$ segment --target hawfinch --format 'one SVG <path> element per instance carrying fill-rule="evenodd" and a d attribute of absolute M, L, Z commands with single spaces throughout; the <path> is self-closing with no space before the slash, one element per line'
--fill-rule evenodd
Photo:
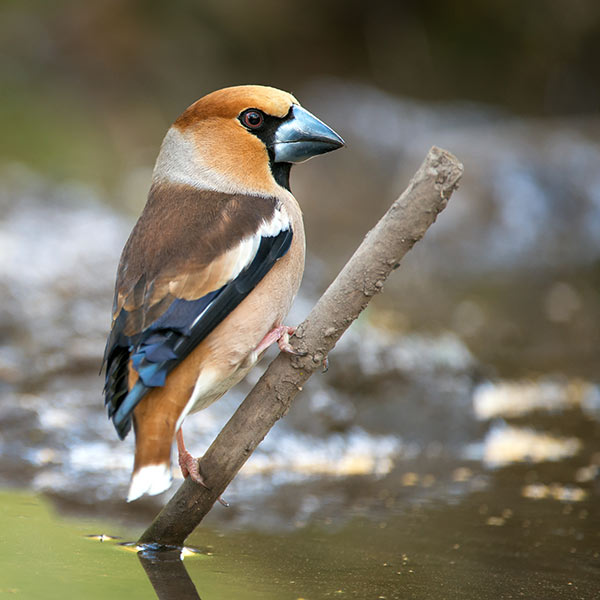
<path fill-rule="evenodd" d="M 283 351 L 293 352 L 287 338 L 295 330 L 282 324 L 298 291 L 304 268 L 305 241 L 301 210 L 288 185 L 291 165 L 344 146 L 342 138 L 308 111 L 291 94 L 268 87 L 250 85 L 223 89 L 209 94 L 191 105 L 169 128 L 156 161 L 147 203 L 125 246 L 118 267 L 111 328 L 105 351 L 105 405 L 121 440 L 135 426 L 135 460 L 127 501 L 163 492 L 171 484 L 171 445 L 176 436 L 182 473 L 203 484 L 197 461 L 186 451 L 180 427 L 188 414 L 206 408 L 242 379 L 269 345 L 277 341 Z"/>

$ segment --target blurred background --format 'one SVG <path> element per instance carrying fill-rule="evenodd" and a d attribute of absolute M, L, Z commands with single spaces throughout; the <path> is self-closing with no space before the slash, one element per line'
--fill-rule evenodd
<path fill-rule="evenodd" d="M 132 459 L 132 439 L 120 444 L 104 414 L 98 372 L 109 324 L 115 271 L 120 251 L 145 201 L 159 144 L 172 121 L 198 97 L 228 84 L 259 83 L 286 89 L 345 138 L 347 148 L 294 168 L 291 185 L 305 212 L 308 252 L 305 281 L 289 321 L 299 322 L 363 238 L 405 186 L 432 144 L 451 150 L 465 165 L 465 176 L 451 203 L 330 356 L 330 372 L 313 378 L 287 418 L 273 430 L 228 491 L 232 509 L 211 511 L 208 526 L 253 541 L 278 531 L 280 544 L 302 554 L 315 538 L 314 527 L 331 551 L 319 578 L 309 568 L 303 584 L 317 597 L 329 587 L 406 598 L 417 589 L 436 597 L 442 584 L 479 581 L 472 597 L 502 597 L 508 588 L 530 593 L 534 583 L 550 594 L 567 585 L 584 599 L 596 588 L 600 553 L 598 530 L 600 399 L 598 356 L 600 333 L 600 4 L 592 0 L 472 1 L 331 2 L 105 0 L 98 2 L 7 0 L 0 5 L 0 472 L 2 490 L 23 489 L 30 504 L 39 492 L 65 514 L 107 519 L 114 528 L 146 524 L 169 494 L 127 506 L 124 501 Z M 226 398 L 186 423 L 191 449 L 201 454 L 258 376 L 260 368 Z M 337 559 L 358 529 L 373 543 L 370 553 L 345 557 L 343 564 L 363 564 L 374 556 L 398 568 L 377 573 L 370 568 L 349 584 Z M 269 563 L 267 578 L 280 574 L 280 549 Z M 24 497 L 6 492 L 18 515 Z M 416 565 L 412 582 L 397 583 Z M 417 518 L 419 546 L 411 534 Z M 450 568 L 460 558 L 465 569 Z"/>

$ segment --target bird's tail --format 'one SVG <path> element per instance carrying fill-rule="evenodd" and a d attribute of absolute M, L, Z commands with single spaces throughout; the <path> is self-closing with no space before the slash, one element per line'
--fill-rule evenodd
<path fill-rule="evenodd" d="M 171 449 L 175 423 L 170 424 L 166 423 L 164 418 L 153 419 L 147 417 L 140 420 L 136 414 L 134 420 L 134 425 L 136 436 L 136 443 L 134 467 L 127 499 L 129 503 L 145 494 L 156 495 L 166 490 L 171 484 Z"/>
<path fill-rule="evenodd" d="M 133 501 L 145 494 L 154 495 L 161 493 L 170 487 L 172 481 L 171 472 L 170 461 L 157 464 L 152 464 L 144 466 L 133 472 L 128 493 L 127 500 L 129 502 Z"/>

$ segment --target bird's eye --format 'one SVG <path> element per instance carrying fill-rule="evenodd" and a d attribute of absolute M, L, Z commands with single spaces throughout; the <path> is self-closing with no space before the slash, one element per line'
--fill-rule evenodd
<path fill-rule="evenodd" d="M 241 121 L 243 125 L 250 129 L 258 129 L 263 125 L 264 121 L 264 117 L 262 113 L 253 109 L 245 111 L 241 114 Z"/>

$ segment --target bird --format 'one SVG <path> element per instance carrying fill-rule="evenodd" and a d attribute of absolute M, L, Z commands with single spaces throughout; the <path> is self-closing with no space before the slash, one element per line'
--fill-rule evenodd
<path fill-rule="evenodd" d="M 134 425 L 135 454 L 127 501 L 158 494 L 171 486 L 171 449 L 176 439 L 182 475 L 206 486 L 197 461 L 186 449 L 181 426 L 188 414 L 203 410 L 240 382 L 271 344 L 277 343 L 282 352 L 295 353 L 288 339 L 296 329 L 283 323 L 302 280 L 305 257 L 305 237 L 301 208 L 290 189 L 290 166 L 344 146 L 344 139 L 300 104 L 292 94 L 268 86 L 242 85 L 217 90 L 197 100 L 180 115 L 166 133 L 155 164 L 147 202 L 122 251 L 117 272 L 111 324 L 102 364 L 105 371 L 104 402 L 119 438 L 124 439 Z"/>

